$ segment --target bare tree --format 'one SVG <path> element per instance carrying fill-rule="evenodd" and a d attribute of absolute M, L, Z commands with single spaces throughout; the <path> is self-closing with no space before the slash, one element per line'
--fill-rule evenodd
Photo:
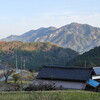
<path fill-rule="evenodd" d="M 8 66 L 6 67 L 8 68 L 5 67 L 4 75 L 5 79 L 5 83 L 9 82 L 8 81 L 9 76 L 14 72 L 14 70 Z"/>

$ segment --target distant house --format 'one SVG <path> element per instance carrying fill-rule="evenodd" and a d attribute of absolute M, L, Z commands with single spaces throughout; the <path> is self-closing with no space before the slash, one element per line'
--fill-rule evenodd
<path fill-rule="evenodd" d="M 96 89 L 99 85 L 99 83 L 93 80 L 92 81 L 92 76 L 96 74 L 95 73 L 93 69 L 94 68 L 73 68 L 53 66 L 43 66 L 38 75 L 37 76 L 36 81 L 35 79 L 36 84 L 40 85 L 38 84 L 42 83 L 40 84 L 49 84 L 53 83 L 57 86 L 55 87 L 62 87 L 66 89 L 85 89 L 89 87 L 92 89 Z"/>
<path fill-rule="evenodd" d="M 92 80 L 93 79 L 100 82 L 100 67 L 93 67 L 93 69 L 95 73 L 96 74 L 92 76 Z"/>

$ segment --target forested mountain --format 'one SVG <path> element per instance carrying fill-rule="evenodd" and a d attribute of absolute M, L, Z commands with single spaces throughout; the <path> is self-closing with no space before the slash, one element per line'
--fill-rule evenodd
<path fill-rule="evenodd" d="M 85 54 L 80 55 L 68 62 L 67 63 L 68 66 L 76 66 L 83 67 L 87 67 L 100 66 L 100 45 L 99 47 L 95 47 L 95 48 L 90 50 L 90 51 L 83 53 Z"/>
<path fill-rule="evenodd" d="M 1 40 L 6 41 L 15 41 L 32 42 L 52 42 L 62 47 L 69 48 L 70 48 L 81 53 L 82 53 L 91 49 L 95 47 L 100 45 L 100 28 L 89 26 L 91 25 L 83 24 L 76 23 L 73 23 L 66 25 L 59 28 L 52 27 L 44 28 L 43 27 L 36 30 L 32 30 L 21 35 L 20 36 L 12 35 L 4 39 Z"/>
<path fill-rule="evenodd" d="M 78 54 L 78 53 L 73 50 L 60 47 L 52 43 L 41 43 L 43 42 L 39 43 L 40 42 L 36 43 L 30 43 L 16 42 L 18 41 L 12 42 L 5 42 L 1 41 L 0 44 L 0 62 L 5 65 L 7 65 L 5 66 L 15 67 L 16 63 L 16 60 L 17 58 L 18 66 L 20 69 L 22 65 L 23 69 L 24 68 L 37 70 L 43 65 L 59 65 L 63 66 L 66 65 L 66 62 L 79 55 Z"/>

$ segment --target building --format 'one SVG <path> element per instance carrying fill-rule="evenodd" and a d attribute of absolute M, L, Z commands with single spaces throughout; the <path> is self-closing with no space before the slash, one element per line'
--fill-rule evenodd
<path fill-rule="evenodd" d="M 94 68 L 70 68 L 66 67 L 50 66 L 43 66 L 38 75 L 37 76 L 36 81 L 35 79 L 35 84 L 39 85 L 40 84 L 55 84 L 56 87 L 63 87 L 65 89 L 84 89 L 88 88 L 95 89 L 99 86 L 99 83 L 93 80 L 92 81 L 92 76 L 96 74 L 95 73 L 93 69 Z"/>
<path fill-rule="evenodd" d="M 92 76 L 92 79 L 97 81 L 100 82 L 100 67 L 93 67 L 93 69 L 95 73 L 96 74 Z"/>

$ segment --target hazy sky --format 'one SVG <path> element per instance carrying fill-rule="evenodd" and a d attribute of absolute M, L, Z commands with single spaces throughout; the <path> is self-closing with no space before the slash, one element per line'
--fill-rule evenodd
<path fill-rule="evenodd" d="M 41 27 L 45 27 L 52 26 L 59 27 L 68 24 L 72 22 L 85 23 L 95 26 L 100 27 L 100 0 L 0 0 L 0 38 L 3 38 L 12 34 L 14 35 L 14 34 L 18 35 L 22 34 L 27 31 L 34 29 L 40 28 Z"/>

